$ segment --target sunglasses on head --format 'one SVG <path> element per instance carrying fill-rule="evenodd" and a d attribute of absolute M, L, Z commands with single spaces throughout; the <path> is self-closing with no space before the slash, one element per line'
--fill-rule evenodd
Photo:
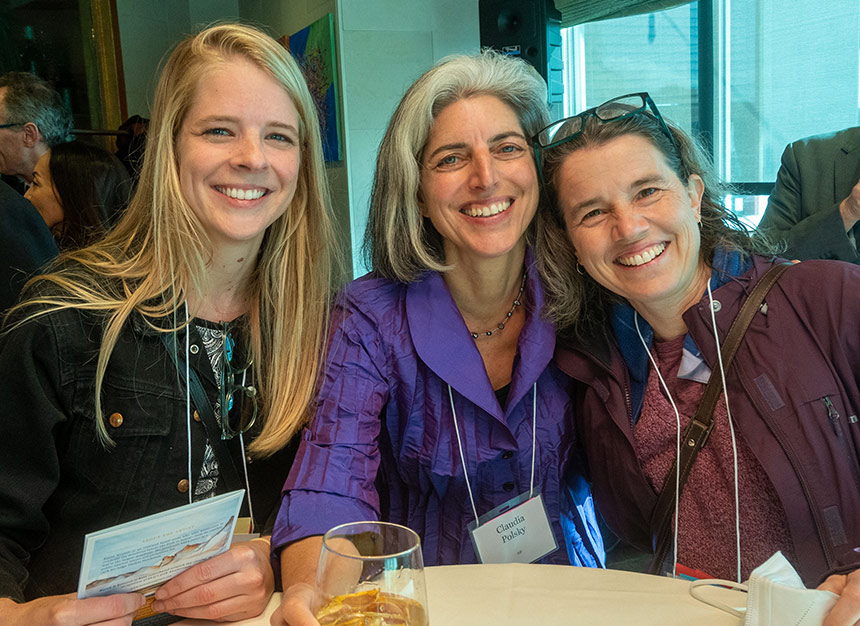
<path fill-rule="evenodd" d="M 590 108 L 576 115 L 559 120 L 549 125 L 533 136 L 532 143 L 539 169 L 541 167 L 542 157 L 545 152 L 570 141 L 582 134 L 589 119 L 593 117 L 600 123 L 609 123 L 621 120 L 638 114 L 645 113 L 656 119 L 663 131 L 677 151 L 678 147 L 676 139 L 669 129 L 652 99 L 647 92 L 640 92 L 620 96 L 607 101 L 595 107 Z"/>

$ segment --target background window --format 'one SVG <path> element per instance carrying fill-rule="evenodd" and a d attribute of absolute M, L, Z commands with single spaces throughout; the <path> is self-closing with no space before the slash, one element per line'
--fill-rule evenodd
<path fill-rule="evenodd" d="M 860 125 L 860 4 L 855 0 L 702 0 L 668 10 L 580 25 L 562 30 L 565 62 L 565 115 L 570 115 L 620 94 L 648 90 L 663 115 L 702 139 L 713 154 L 720 176 L 738 186 L 742 193 L 727 199 L 750 225 L 758 222 L 777 172 L 782 151 L 789 142 L 808 136 Z"/>

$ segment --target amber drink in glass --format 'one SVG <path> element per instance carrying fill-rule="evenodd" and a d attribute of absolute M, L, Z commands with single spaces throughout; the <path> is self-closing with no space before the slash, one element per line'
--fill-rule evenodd
<path fill-rule="evenodd" d="M 317 576 L 316 593 L 316 614 L 321 626 L 425 626 L 429 624 L 420 540 L 414 531 L 396 524 L 371 521 L 345 524 L 332 529 L 324 535 Z"/>

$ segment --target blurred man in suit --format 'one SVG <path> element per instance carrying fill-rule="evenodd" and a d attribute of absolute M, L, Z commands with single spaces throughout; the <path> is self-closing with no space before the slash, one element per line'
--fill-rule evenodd
<path fill-rule="evenodd" d="M 758 229 L 787 244 L 784 256 L 794 259 L 824 258 L 841 260 L 860 264 L 856 241 L 860 235 L 860 141 L 860 127 L 853 127 L 833 133 L 806 138 L 789 144 L 784 151 L 775 186 Z"/>
<path fill-rule="evenodd" d="M 38 268 L 59 253 L 54 239 L 45 222 L 32 204 L 6 184 L 0 181 L 0 315 L 16 302 L 20 291 L 26 281 Z"/>
<path fill-rule="evenodd" d="M 21 72 L 8 72 L 0 76 L 0 173 L 6 177 L 14 176 L 28 184 L 32 182 L 33 171 L 39 158 L 53 146 L 68 140 L 72 124 L 71 115 L 65 107 L 58 93 L 43 80 L 32 74 Z"/>

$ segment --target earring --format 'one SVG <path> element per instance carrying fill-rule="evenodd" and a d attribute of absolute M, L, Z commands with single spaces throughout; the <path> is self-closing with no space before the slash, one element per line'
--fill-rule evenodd
<path fill-rule="evenodd" d="M 585 275 L 582 264 L 577 261 L 575 267 L 577 273 L 581 275 Z"/>

